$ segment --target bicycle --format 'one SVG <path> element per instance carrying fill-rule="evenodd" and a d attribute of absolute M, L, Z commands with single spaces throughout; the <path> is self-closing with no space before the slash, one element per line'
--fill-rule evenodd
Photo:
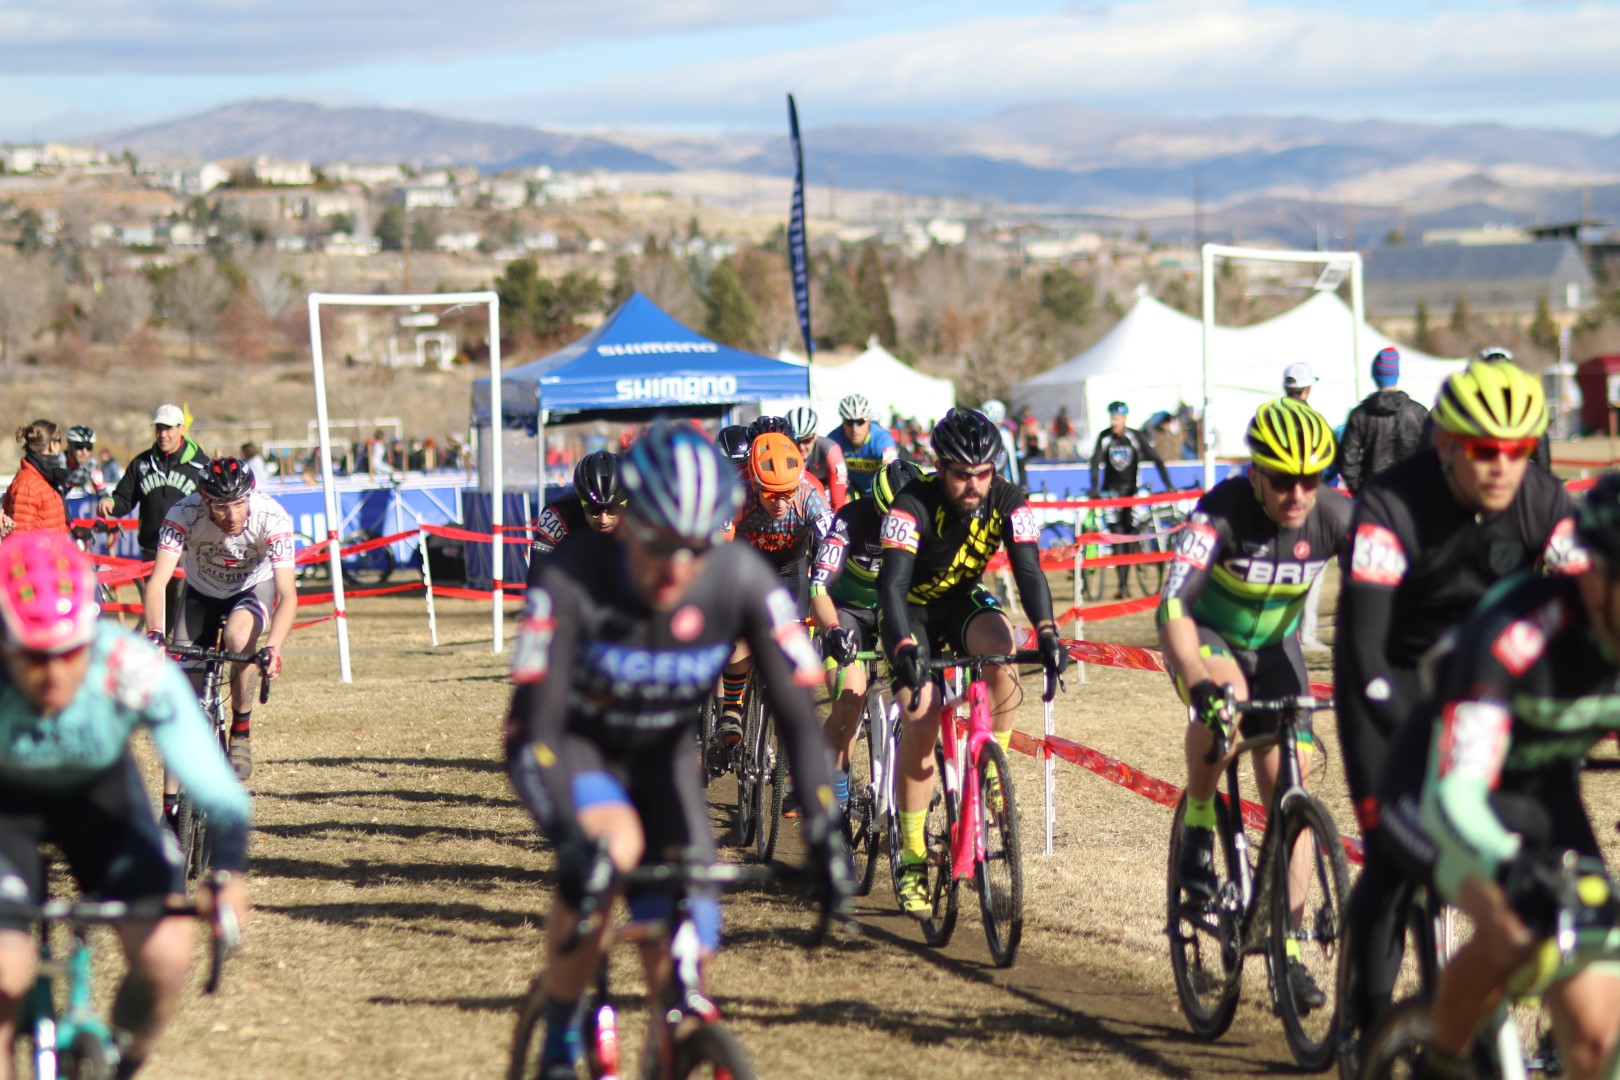
<path fill-rule="evenodd" d="M 1093 561 L 1116 555 L 1166 553 L 1173 551 L 1173 538 L 1168 535 L 1186 521 L 1186 516 L 1171 503 L 1156 503 L 1139 507 L 1146 513 L 1135 522 L 1142 539 L 1114 544 L 1098 542 L 1086 544 L 1081 572 L 1083 594 L 1094 602 L 1103 600 L 1107 582 L 1110 578 L 1117 580 L 1118 568 L 1092 565 Z M 1138 510 L 1132 506 L 1088 510 L 1082 522 L 1082 533 L 1117 534 L 1122 514 Z M 1162 590 L 1167 570 L 1167 561 L 1134 563 L 1128 574 L 1143 591 L 1143 595 L 1156 595 Z M 1137 495 L 1150 494 L 1145 486 L 1138 489 Z"/>
<path fill-rule="evenodd" d="M 1616 925 L 1603 862 L 1566 851 L 1558 854 L 1556 865 L 1547 860 L 1533 865 L 1531 872 L 1556 902 L 1551 934 L 1541 944 L 1538 954 L 1511 979 L 1505 995 L 1476 1034 L 1476 1063 L 1503 1080 L 1526 1080 L 1533 1073 L 1555 1074 L 1544 1039 L 1528 1051 L 1513 1013 L 1516 1008 L 1536 999 L 1549 987 L 1595 964 L 1612 964 L 1620 960 L 1620 925 Z M 1419 1065 L 1432 1040 L 1428 998 L 1418 997 L 1403 1002 L 1384 1017 L 1366 1042 L 1361 1076 L 1370 1080 L 1408 1074 Z M 1582 880 L 1596 876 L 1603 879 L 1602 902 L 1589 904 Z M 1610 1080 L 1620 1080 L 1620 1050 L 1614 1051 L 1599 1073 Z"/>
<path fill-rule="evenodd" d="M 731 888 L 799 875 L 800 871 L 736 864 L 701 864 L 684 857 L 672 862 L 639 867 L 626 873 L 614 872 L 604 856 L 588 879 L 593 886 L 580 904 L 576 926 L 560 945 L 560 953 L 572 952 L 608 916 L 616 889 L 656 889 L 671 897 L 667 915 L 656 928 L 628 927 L 611 935 L 598 964 L 594 988 L 582 1004 L 583 1065 L 590 1080 L 618 1080 L 628 1072 L 622 1070 L 617 1011 L 610 991 L 608 953 L 613 943 L 666 943 L 670 960 L 663 986 L 648 992 L 649 1021 L 641 1066 L 643 1080 L 683 1080 L 691 1076 L 751 1080 L 757 1075 L 738 1039 L 722 1025 L 719 1011 L 701 989 L 700 966 L 703 950 L 692 918 L 690 893 L 693 886 Z M 537 1076 L 543 1041 L 546 994 L 544 975 L 536 975 L 520 1005 L 507 1072 L 507 1080 L 532 1080 Z M 811 944 L 821 941 L 837 909 L 824 904 L 820 923 Z"/>
<path fill-rule="evenodd" d="M 896 830 L 893 771 L 897 755 L 899 714 L 876 670 L 877 651 L 858 651 L 855 662 L 867 665 L 867 689 L 853 739 L 854 747 L 849 765 L 851 784 L 842 816 L 844 833 L 856 871 L 856 896 L 868 895 L 875 881 L 877 861 L 892 832 Z M 842 687 L 842 672 L 833 692 L 835 700 Z"/>
<path fill-rule="evenodd" d="M 995 967 L 1008 967 L 1014 962 L 1021 939 L 1023 919 L 1023 875 L 1017 804 L 1006 754 L 993 737 L 988 693 L 982 669 L 989 664 L 1040 664 L 1043 658 L 1037 650 L 1020 650 L 1009 654 L 944 657 L 929 660 L 930 670 L 965 669 L 968 679 L 965 691 L 943 703 L 940 713 L 940 738 L 934 750 L 937 777 L 925 825 L 930 913 L 921 923 L 925 941 L 932 947 L 944 947 L 952 937 L 957 919 L 959 882 L 971 878 L 978 892 L 982 924 Z M 897 812 L 889 818 L 889 851 L 895 895 L 899 896 L 903 845 Z M 1059 680 L 1048 672 L 1042 703 L 1050 711 Z M 965 702 L 968 707 L 966 740 L 959 730 L 954 711 Z"/>
<path fill-rule="evenodd" d="M 356 588 L 377 587 L 383 586 L 399 566 L 392 545 L 383 545 L 369 550 L 340 556 L 340 565 L 345 585 Z M 296 567 L 297 579 L 300 584 L 311 584 L 330 580 L 330 559 L 323 549 L 321 557 L 305 562 L 299 562 Z M 336 542 L 341 550 L 377 539 L 382 535 L 372 530 L 358 530 L 344 536 Z M 320 542 L 304 533 L 294 533 L 295 550 L 300 553 Z"/>
<path fill-rule="evenodd" d="M 167 652 L 175 659 L 200 661 L 204 664 L 200 682 L 199 703 L 215 734 L 222 756 L 228 761 L 231 722 L 230 673 L 227 664 L 250 663 L 260 667 L 259 700 L 261 704 L 268 702 L 271 682 L 267 676 L 268 657 L 260 653 L 240 653 L 190 645 L 168 645 Z M 189 795 L 181 789 L 176 806 L 176 832 L 188 881 L 197 878 L 209 867 L 212 857 L 208 844 L 206 821 Z"/>
<path fill-rule="evenodd" d="M 1187 796 L 1179 801 L 1173 819 L 1168 871 L 1168 934 L 1174 977 L 1182 1010 L 1195 1036 L 1213 1041 L 1230 1027 L 1240 995 L 1243 960 L 1252 953 L 1266 956 L 1269 993 L 1291 1051 L 1302 1069 L 1326 1069 L 1337 1049 L 1336 1002 L 1330 1001 L 1315 1009 L 1300 1005 L 1289 984 L 1289 941 L 1299 949 L 1297 960 L 1319 985 L 1337 988 L 1333 966 L 1341 940 L 1349 870 L 1341 836 L 1325 804 L 1305 791 L 1295 744 L 1301 716 L 1331 707 L 1331 703 L 1305 696 L 1238 702 L 1227 687 L 1229 713 L 1274 712 L 1279 716 L 1276 732 L 1231 743 L 1231 734 L 1222 729 L 1205 762 L 1225 762 L 1226 794 L 1216 799 L 1216 889 L 1211 899 L 1183 890 L 1177 880 Z M 1281 752 L 1278 780 L 1267 810 L 1259 860 L 1252 861 L 1240 811 L 1239 762 L 1243 756 L 1275 749 Z M 1293 861 L 1300 841 L 1308 836 L 1312 863 L 1301 872 Z M 1302 903 L 1293 902 L 1294 889 L 1314 889 Z"/>
<path fill-rule="evenodd" d="M 174 904 L 162 899 L 134 903 L 88 900 L 51 900 L 41 905 L 0 901 L 0 912 L 11 918 L 26 920 L 39 926 L 39 962 L 35 979 L 23 1000 L 15 1029 L 32 1043 L 31 1059 L 36 1080 L 110 1080 L 122 1057 L 118 1033 L 96 1012 L 92 1002 L 93 955 L 87 932 L 90 925 L 113 925 L 129 920 L 201 914 L 196 904 Z M 239 937 L 235 913 L 217 904 L 218 882 L 210 881 L 207 886 L 214 894 L 209 973 L 204 992 L 213 996 L 221 983 L 223 955 L 236 947 Z M 59 958 L 52 954 L 50 926 L 62 924 L 71 927 L 71 943 L 65 955 Z M 58 1006 L 57 981 L 64 983 L 63 1004 Z"/>

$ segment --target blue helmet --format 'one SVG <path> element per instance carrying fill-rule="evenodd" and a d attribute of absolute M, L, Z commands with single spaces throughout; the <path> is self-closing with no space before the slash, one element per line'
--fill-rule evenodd
<path fill-rule="evenodd" d="M 672 537 L 694 544 L 714 542 L 737 512 L 742 494 L 735 467 L 702 434 L 684 422 L 661 422 L 650 427 L 623 459 L 621 467 L 622 481 L 630 496 L 627 516 L 635 522 Z"/>

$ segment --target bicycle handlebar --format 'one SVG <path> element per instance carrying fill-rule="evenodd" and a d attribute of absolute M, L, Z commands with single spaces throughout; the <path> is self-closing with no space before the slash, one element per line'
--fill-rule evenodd
<path fill-rule="evenodd" d="M 268 658 L 259 653 L 238 653 L 221 649 L 200 647 L 192 645 L 167 645 L 167 650 L 171 657 L 208 662 L 215 661 L 230 663 L 254 664 L 260 668 L 261 674 L 259 697 L 259 704 L 267 703 L 270 690 L 270 680 L 267 676 Z"/>
<path fill-rule="evenodd" d="M 1227 684 L 1223 687 L 1225 698 L 1224 708 L 1232 715 L 1240 715 L 1254 712 L 1272 712 L 1309 714 L 1317 711 L 1330 710 L 1335 706 L 1331 699 L 1319 699 L 1309 695 L 1288 696 L 1270 699 L 1238 700 L 1233 685 Z M 1230 742 L 1230 731 L 1223 725 L 1216 732 L 1216 740 L 1204 757 L 1205 764 L 1214 764 L 1226 755 Z"/>
<path fill-rule="evenodd" d="M 1007 654 L 971 654 L 964 656 L 951 656 L 932 658 L 928 661 L 928 669 L 937 671 L 958 667 L 963 667 L 975 672 L 980 672 L 986 666 L 994 664 L 1031 664 L 1044 666 L 1044 657 L 1038 649 L 1021 649 Z M 1064 686 L 1062 679 L 1051 671 L 1045 671 L 1045 686 L 1042 696 L 1042 701 L 1049 702 L 1053 700 L 1058 689 Z"/>

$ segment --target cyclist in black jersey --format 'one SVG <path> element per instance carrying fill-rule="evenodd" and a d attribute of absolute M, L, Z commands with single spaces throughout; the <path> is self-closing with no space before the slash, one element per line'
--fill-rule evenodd
<path fill-rule="evenodd" d="M 1356 976 L 1342 1017 L 1352 1030 L 1364 1030 L 1388 1004 L 1403 952 L 1405 913 L 1411 894 L 1400 872 L 1371 841 L 1379 825 L 1378 781 L 1385 769 L 1388 744 L 1419 700 L 1419 660 L 1446 632 L 1460 623 L 1495 583 L 1538 562 L 1554 572 L 1579 572 L 1586 559 L 1574 541 L 1574 504 L 1558 480 L 1527 460 L 1547 422 L 1540 380 L 1509 364 L 1477 361 L 1445 381 L 1432 415 L 1438 427 L 1437 444 L 1379 473 L 1363 487 L 1356 504 L 1351 554 L 1341 583 L 1335 655 L 1335 678 L 1340 745 L 1360 830 L 1370 845 L 1363 871 L 1352 891 L 1347 913 Z"/>
<path fill-rule="evenodd" d="M 1098 436 L 1090 463 L 1090 497 L 1131 497 L 1137 494 L 1139 465 L 1145 461 L 1154 464 L 1166 491 L 1174 488 L 1165 464 L 1150 440 L 1143 433 L 1128 426 L 1129 407 L 1124 401 L 1113 401 L 1108 406 L 1110 427 Z M 1124 535 L 1135 535 L 1137 528 L 1133 507 L 1123 505 L 1108 512 L 1103 517 L 1111 522 L 1111 531 Z M 1125 599 L 1129 592 L 1129 566 L 1119 566 L 1117 598 Z M 1103 470 L 1102 484 L 1098 478 L 1099 465 Z"/>
<path fill-rule="evenodd" d="M 1538 941 L 1553 931 L 1537 911 L 1528 867 L 1568 850 L 1600 860 L 1602 853 L 1581 799 L 1581 761 L 1598 741 L 1620 727 L 1620 473 L 1604 476 L 1579 506 L 1577 541 L 1591 552 L 1582 573 L 1547 576 L 1524 571 L 1499 585 L 1457 632 L 1435 690 L 1397 733 L 1380 786 L 1383 825 L 1375 833 L 1378 844 L 1417 882 L 1427 882 L 1470 915 L 1475 933 L 1441 971 L 1432 1014 L 1431 1073 L 1473 1076 L 1466 1056 L 1473 1032 L 1497 1001 L 1507 980 L 1533 957 Z M 1620 1013 L 1620 979 L 1590 967 L 1544 993 L 1560 1043 L 1560 1060 L 1569 1075 L 1593 1077 L 1615 1044 Z"/>
<path fill-rule="evenodd" d="M 1246 433 L 1252 461 L 1247 477 L 1230 477 L 1202 496 L 1179 540 L 1158 611 L 1160 641 L 1174 684 L 1189 710 L 1184 742 L 1188 774 L 1187 805 L 1178 876 L 1183 889 L 1210 897 L 1214 891 L 1214 802 L 1222 765 L 1204 760 L 1215 742 L 1215 727 L 1228 723 L 1224 686 L 1230 685 L 1239 699 L 1299 696 L 1310 691 L 1298 637 L 1300 615 L 1313 582 L 1346 547 L 1351 511 L 1349 499 L 1321 482 L 1336 453 L 1328 422 L 1302 401 L 1284 397 L 1260 406 Z M 1327 999 L 1302 964 L 1291 960 L 1287 977 L 1295 1000 L 1312 1009 Z M 1260 802 L 1269 805 L 1281 757 L 1275 749 L 1253 759 Z M 1276 729 L 1275 715 L 1247 713 L 1240 727 L 1246 737 Z M 1314 735 L 1308 723 L 1298 732 L 1301 770 L 1308 778 Z"/>
<path fill-rule="evenodd" d="M 547 503 L 536 523 L 531 547 L 527 583 L 531 585 L 536 581 L 541 556 L 551 553 L 564 537 L 574 532 L 588 529 L 606 533 L 612 533 L 623 513 L 627 495 L 619 478 L 619 457 L 611 452 L 603 450 L 586 455 L 577 464 L 573 475 L 574 495 Z"/>
<path fill-rule="evenodd" d="M 1055 625 L 1047 580 L 1039 564 L 1040 523 L 1019 489 L 994 474 L 1004 450 L 996 427 L 979 412 L 954 408 L 936 425 L 930 442 L 941 468 L 934 477 L 910 483 L 895 499 L 882 525 L 882 557 L 878 579 L 882 635 L 905 724 L 899 750 L 897 797 L 903 842 L 900 905 L 918 918 L 927 913 L 924 825 L 934 783 L 933 756 L 941 698 L 927 668 L 929 654 L 947 648 L 962 654 L 1005 654 L 1014 651 L 1013 625 L 979 580 L 989 559 L 1005 543 L 1026 617 L 1035 628 L 1047 669 L 1061 673 L 1069 659 Z M 997 665 L 985 670 L 996 737 L 1005 750 L 1020 692 L 1015 673 Z"/>
<path fill-rule="evenodd" d="M 840 898 L 849 896 L 853 875 L 835 821 L 826 758 L 809 689 L 820 681 L 820 660 L 798 621 L 798 610 L 763 558 L 745 545 L 718 542 L 738 496 L 730 465 L 691 427 L 659 424 L 650 429 L 628 453 L 622 474 L 631 498 L 623 525 L 612 536 L 587 532 L 570 537 L 542 564 L 513 654 L 514 693 L 504 735 L 508 767 L 517 794 L 558 849 L 558 889 L 547 925 L 548 1026 L 543 1077 L 570 1076 L 579 1047 L 574 1011 L 600 953 L 600 931 L 568 956 L 557 956 L 556 944 L 575 924 L 573 913 L 602 848 L 620 871 L 684 848 L 712 862 L 714 841 L 691 747 L 703 704 L 738 637 L 750 643 L 800 792 L 811 793 L 805 837 L 824 887 Z M 712 895 L 696 898 L 694 917 L 707 948 L 715 948 L 719 933 L 719 904 Z M 661 897 L 631 896 L 633 917 L 654 919 Z M 649 984 L 657 981 L 649 956 Z"/>
<path fill-rule="evenodd" d="M 866 666 L 855 663 L 856 653 L 876 648 L 878 617 L 878 578 L 882 557 L 882 523 L 897 494 L 913 481 L 923 478 L 922 468 L 905 460 L 887 463 L 874 480 L 871 498 L 846 503 L 821 539 L 810 571 L 811 613 L 822 630 L 823 652 L 828 661 L 827 684 L 832 703 L 824 731 L 836 765 L 833 778 L 834 792 L 841 806 L 848 802 L 849 768 L 859 716 L 868 687 Z"/>

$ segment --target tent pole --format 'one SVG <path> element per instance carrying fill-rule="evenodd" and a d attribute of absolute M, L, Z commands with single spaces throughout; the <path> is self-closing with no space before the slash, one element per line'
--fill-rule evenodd
<path fill-rule="evenodd" d="M 504 426 L 502 409 L 501 362 L 498 300 L 492 296 L 489 302 L 489 330 L 491 381 L 491 409 L 492 527 L 493 538 L 492 561 L 492 652 L 498 654 L 503 651 L 503 615 L 504 509 L 503 436 Z"/>
<path fill-rule="evenodd" d="M 1213 268 L 1214 262 L 1213 245 L 1205 244 L 1201 250 L 1202 292 L 1201 317 L 1203 330 L 1202 337 L 1202 352 L 1203 411 L 1200 426 L 1203 466 L 1203 486 L 1206 491 L 1214 487 L 1215 480 L 1214 442 L 1212 419 L 1212 394 L 1210 364 L 1211 345 L 1214 321 L 1215 288 Z"/>
<path fill-rule="evenodd" d="M 324 506 L 327 520 L 328 560 L 333 594 L 334 620 L 338 644 L 340 680 L 344 683 L 352 683 L 352 674 L 339 540 L 342 522 L 340 504 L 335 485 L 324 369 L 323 341 L 320 330 L 319 309 L 324 296 L 319 293 L 310 293 L 308 300 L 310 323 L 312 363 Z"/>
<path fill-rule="evenodd" d="M 1363 356 L 1362 348 L 1362 332 L 1365 306 L 1363 292 L 1363 266 L 1359 253 L 1351 253 L 1352 331 L 1353 370 L 1356 402 L 1360 402 L 1366 395 L 1364 380 L 1370 367 L 1370 359 Z"/>

